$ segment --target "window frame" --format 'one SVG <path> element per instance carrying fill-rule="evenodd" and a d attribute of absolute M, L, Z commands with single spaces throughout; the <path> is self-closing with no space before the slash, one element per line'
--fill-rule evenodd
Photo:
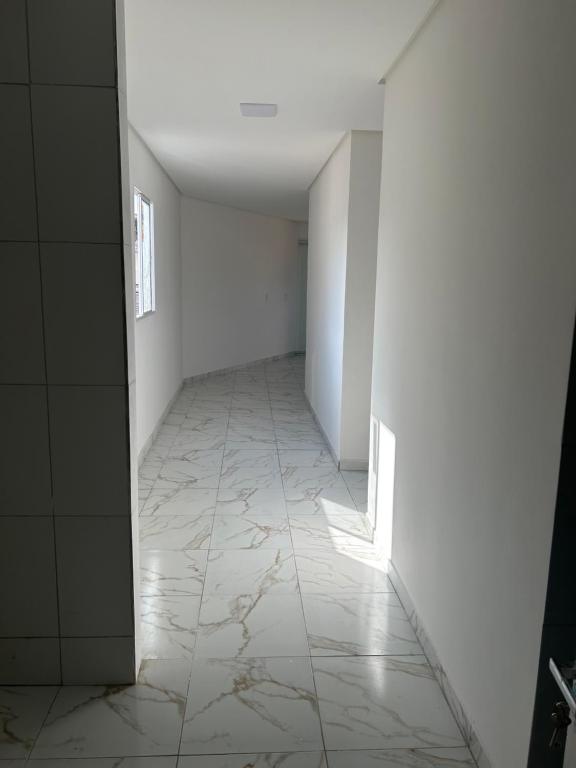
<path fill-rule="evenodd" d="M 155 313 L 156 309 L 155 268 L 154 204 L 149 197 L 134 185 L 133 203 L 134 209 L 133 225 L 134 229 L 134 286 L 135 318 L 139 320 Z M 144 306 L 143 293 L 144 258 L 145 249 L 141 247 L 141 233 L 143 229 L 143 202 L 149 209 L 149 228 L 150 296 L 150 308 L 145 311 L 140 310 Z"/>

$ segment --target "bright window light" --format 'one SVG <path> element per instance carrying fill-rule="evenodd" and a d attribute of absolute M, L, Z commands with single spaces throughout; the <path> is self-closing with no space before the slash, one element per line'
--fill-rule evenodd
<path fill-rule="evenodd" d="M 134 232 L 135 254 L 135 295 L 136 317 L 140 318 L 155 311 L 155 280 L 154 257 L 154 233 L 153 206 L 150 200 L 141 192 L 135 188 L 134 193 Z"/>

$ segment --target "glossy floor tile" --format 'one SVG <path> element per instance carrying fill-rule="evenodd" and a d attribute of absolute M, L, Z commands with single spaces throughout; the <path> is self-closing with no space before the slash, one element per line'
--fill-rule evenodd
<path fill-rule="evenodd" d="M 140 756 L 167 755 L 177 754 L 186 698 L 190 667 L 187 661 L 145 661 L 142 666 L 138 684 L 131 686 L 70 686 L 60 689 L 32 752 L 32 758 Z"/>
<path fill-rule="evenodd" d="M 149 516 L 141 515 L 140 520 L 140 546 L 142 550 L 181 550 L 208 549 L 214 516 L 202 513 L 197 515 L 177 516 Z"/>
<path fill-rule="evenodd" d="M 0 759 L 23 758 L 29 755 L 43 722 L 58 691 L 56 687 L 48 686 L 44 687 L 28 686 L 5 686 L 0 688 Z"/>
<path fill-rule="evenodd" d="M 140 555 L 140 591 L 142 596 L 165 595 L 201 595 L 203 590 L 208 554 L 206 550 L 175 551 L 171 550 L 141 550 Z"/>
<path fill-rule="evenodd" d="M 330 488 L 324 488 L 314 489 L 310 491 L 289 489 L 285 491 L 287 512 L 289 516 L 312 515 L 329 518 L 338 515 L 344 515 L 353 516 L 357 514 L 357 509 L 348 489 L 343 486 Z"/>
<path fill-rule="evenodd" d="M 366 552 L 371 550 L 373 541 L 372 534 L 366 521 L 359 513 L 352 516 L 340 515 L 327 517 L 313 516 L 292 516 L 290 522 L 293 545 L 296 552 L 302 550 L 319 549 L 331 552 L 335 550 L 350 552 L 357 550 Z"/>
<path fill-rule="evenodd" d="M 309 649 L 300 595 L 266 595 L 254 594 L 225 597 L 209 596 L 203 601 L 196 647 L 196 657 L 207 657 L 211 658 L 309 656 Z"/>
<path fill-rule="evenodd" d="M 217 489 L 219 484 L 220 474 L 222 468 L 223 450 L 205 449 L 207 450 L 193 449 L 188 451 L 179 458 L 169 458 L 165 460 L 157 476 L 156 487 L 161 488 L 173 488 L 176 483 L 185 483 L 190 487 Z"/>
<path fill-rule="evenodd" d="M 328 465 L 324 466 L 303 466 L 292 465 L 286 466 L 282 469 L 282 481 L 285 489 L 308 490 L 320 490 L 324 488 L 333 488 L 335 487 L 346 488 L 344 480 L 340 472 L 334 467 Z"/>
<path fill-rule="evenodd" d="M 196 631 L 198 626 L 200 607 L 200 597 L 192 595 L 166 595 L 166 596 L 141 597 L 141 645 L 142 659 L 192 659 L 196 642 Z"/>
<path fill-rule="evenodd" d="M 301 549 L 295 556 L 301 593 L 335 594 L 394 592 L 393 587 L 387 575 L 387 563 L 376 554 L 356 550 L 349 552 L 339 550 Z"/>
<path fill-rule="evenodd" d="M 204 594 L 236 595 L 241 594 L 292 594 L 298 592 L 298 582 L 294 557 L 291 551 L 286 549 L 276 550 L 213 550 L 209 552 L 205 583 Z"/>
<path fill-rule="evenodd" d="M 164 488 L 152 487 L 140 514 L 158 516 L 162 515 L 185 516 L 189 515 L 196 516 L 201 514 L 214 513 L 216 504 L 217 489 L 211 489 L 191 488 L 184 485 L 180 488 L 176 487 L 169 489 Z"/>
<path fill-rule="evenodd" d="M 463 738 L 453 718 L 432 670 L 424 656 L 382 656 L 366 657 L 312 658 L 326 748 L 330 750 L 464 746 Z"/>
<path fill-rule="evenodd" d="M 284 658 L 280 659 L 214 660 L 196 660 L 193 665 L 181 745 L 181 754 L 241 752 L 280 752 L 321 750 L 323 746 L 312 672 L 309 659 Z"/>
<path fill-rule="evenodd" d="M 227 449 L 224 454 L 222 469 L 219 488 L 237 489 L 248 488 L 258 488 L 281 489 L 282 485 L 277 450 Z"/>
<path fill-rule="evenodd" d="M 211 549 L 268 549 L 291 548 L 291 542 L 290 526 L 287 519 L 277 515 L 262 513 L 258 515 L 228 516 L 215 515 L 211 543 Z"/>
<path fill-rule="evenodd" d="M 179 758 L 178 768 L 327 768 L 326 758 L 323 752 L 294 752 L 290 753 L 275 753 L 232 755 L 223 755 L 183 756 Z"/>
<path fill-rule="evenodd" d="M 271 515 L 287 517 L 287 507 L 284 492 L 280 490 L 245 489 L 240 491 L 221 489 L 217 493 L 216 515 L 245 515 L 250 516 Z"/>
<path fill-rule="evenodd" d="M 475 768 L 475 763 L 469 751 L 463 748 L 441 748 L 439 749 L 411 749 L 351 751 L 327 752 L 328 768 Z"/>
<path fill-rule="evenodd" d="M 392 593 L 374 594 L 303 594 L 303 603 L 311 655 L 316 656 L 350 656 L 355 655 L 368 656 L 421 654 L 421 649 L 413 630 L 397 596 Z"/>

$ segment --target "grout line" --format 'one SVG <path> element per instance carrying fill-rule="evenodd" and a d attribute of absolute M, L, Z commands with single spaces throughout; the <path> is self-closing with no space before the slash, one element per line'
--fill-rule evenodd
<path fill-rule="evenodd" d="M 60 583 L 58 568 L 58 558 L 54 484 L 54 469 L 52 451 L 52 434 L 50 412 L 49 383 L 46 341 L 46 336 L 44 286 L 42 268 L 42 257 L 40 245 L 40 217 L 38 193 L 38 174 L 35 139 L 33 105 L 31 85 L 28 85 L 28 101 L 30 113 L 30 127 L 32 162 L 34 183 L 34 192 L 36 223 L 37 253 L 40 287 L 41 316 L 43 356 L 45 384 L 46 420 L 48 448 L 48 458 L 50 473 L 50 484 L 51 496 L 50 505 L 52 521 L 55 586 L 55 598 L 59 641 L 58 645 L 59 663 L 59 673 L 60 685 L 63 680 L 62 645 L 60 640 L 61 632 Z M 27 42 L 27 57 L 29 77 L 31 77 L 31 69 L 28 4 L 25 3 L 25 18 Z"/>
<path fill-rule="evenodd" d="M 303 596 L 300 584 L 299 573 L 297 565 L 296 554 L 292 532 L 292 522 L 288 512 L 286 494 L 286 490 L 280 462 L 280 455 L 277 442 L 277 448 L 278 462 L 280 466 L 280 473 L 288 522 L 292 547 L 292 555 L 297 583 L 297 590 L 299 595 L 305 634 L 308 651 L 309 667 L 313 685 L 316 704 L 316 711 L 324 755 L 326 755 L 327 748 L 323 722 L 320 714 L 319 701 L 320 701 L 315 677 L 307 623 L 305 614 Z"/>
<path fill-rule="evenodd" d="M 220 478 L 222 472 L 225 448 L 222 448 L 222 459 L 220 463 L 220 470 L 214 503 L 214 511 L 212 514 L 212 522 L 208 544 L 206 560 L 206 565 L 203 576 L 202 587 L 201 593 L 199 597 L 198 618 L 194 648 L 190 662 L 190 673 L 187 686 L 184 707 L 177 752 L 178 757 L 176 764 L 178 763 L 181 753 L 182 742 L 184 730 L 186 723 L 186 713 L 190 696 L 190 691 L 196 658 L 196 651 L 200 629 L 200 621 L 204 599 L 204 593 L 210 555 L 215 519 L 215 514 L 220 484 Z M 172 444 L 182 432 L 182 427 L 180 424 Z M 198 393 L 196 392 L 192 398 L 191 403 L 196 402 Z M 229 411 L 226 425 L 225 442 L 228 429 L 229 417 Z M 186 390 L 186 383 L 185 381 L 181 392 Z"/>
<path fill-rule="evenodd" d="M 47 240 L 43 239 L 33 240 L 17 240 L 0 238 L 0 243 L 21 244 L 36 244 L 40 246 L 44 244 L 51 245 L 59 244 L 64 245 L 89 245 L 116 246 L 119 248 L 123 248 L 124 244 L 123 242 L 115 241 L 90 241 L 64 240 L 60 239 L 54 240 Z"/>

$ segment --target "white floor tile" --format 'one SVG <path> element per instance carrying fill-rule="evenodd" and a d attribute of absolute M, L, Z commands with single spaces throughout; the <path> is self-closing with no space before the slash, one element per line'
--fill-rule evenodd
<path fill-rule="evenodd" d="M 328 768 L 475 768 L 476 764 L 468 750 L 463 748 L 435 748 L 433 749 L 406 749 L 351 751 L 327 752 Z"/>
<path fill-rule="evenodd" d="M 241 752 L 274 752 L 319 750 L 323 748 L 313 679 L 309 659 L 282 659 L 216 660 L 194 661 L 181 744 L 181 754 Z"/>
<path fill-rule="evenodd" d="M 177 754 L 190 668 L 189 663 L 180 661 L 149 661 L 143 663 L 138 685 L 124 687 L 82 686 L 68 686 L 60 690 L 33 749 L 32 758 L 103 757 L 171 755 Z"/>
<path fill-rule="evenodd" d="M 366 555 L 361 552 L 346 553 L 334 551 L 300 550 L 295 556 L 301 593 L 348 594 L 383 592 L 394 592 L 393 588 L 387 574 L 387 563 L 381 558 Z"/>
<path fill-rule="evenodd" d="M 141 598 L 141 620 L 142 658 L 147 659 L 192 659 L 196 641 L 196 631 L 198 627 L 200 604 L 200 596 L 184 595 L 169 595 L 167 596 L 145 596 Z"/>
<path fill-rule="evenodd" d="M 272 514 L 262 514 L 258 515 L 215 516 L 211 542 L 211 549 L 292 549 L 292 543 L 289 524 L 287 518 Z"/>
<path fill-rule="evenodd" d="M 213 514 L 202 514 L 194 516 L 140 516 L 140 549 L 145 550 L 181 550 L 208 549 L 213 522 Z"/>
<path fill-rule="evenodd" d="M 166 515 L 199 516 L 197 515 L 215 513 L 217 489 L 192 488 L 185 486 L 167 489 L 159 487 L 153 487 L 148 496 L 142 510 L 143 515 L 161 516 Z"/>
<path fill-rule="evenodd" d="M 309 656 L 308 643 L 300 597 L 296 595 L 256 595 L 230 597 L 206 596 L 202 603 L 196 651 L 196 658 L 203 657 L 211 658 Z"/>
<path fill-rule="evenodd" d="M 224 755 L 181 756 L 177 768 L 327 768 L 324 753 L 320 752 L 294 752 L 290 753 L 266 753 L 262 754 Z"/>
<path fill-rule="evenodd" d="M 219 487 L 223 489 L 259 488 L 282 489 L 282 483 L 278 458 L 276 450 L 256 450 L 241 449 L 237 450 L 225 450 Z"/>
<path fill-rule="evenodd" d="M 58 688 L 51 686 L 42 687 L 38 686 L 6 686 L 0 688 L 0 759 L 26 758 L 29 754 L 44 720 L 57 693 Z"/>
<path fill-rule="evenodd" d="M 294 556 L 289 550 L 236 550 L 222 551 L 212 550 L 209 554 L 205 581 L 204 594 L 235 595 L 276 594 L 295 594 L 298 588 Z"/>
<path fill-rule="evenodd" d="M 304 594 L 303 603 L 311 654 L 315 656 L 390 655 L 401 655 L 421 654 L 422 650 L 400 602 L 394 593 L 378 593 L 369 595 L 363 594 Z"/>
<path fill-rule="evenodd" d="M 330 750 L 464 746 L 463 739 L 449 710 L 443 694 L 425 657 L 384 656 L 376 658 L 358 657 L 316 658 L 312 659 L 326 748 Z M 350 712 L 354 713 L 352 728 Z"/>
<path fill-rule="evenodd" d="M 207 550 L 176 551 L 170 550 L 143 550 L 140 554 L 140 591 L 143 596 L 188 594 L 193 595 L 202 595 L 208 555 Z"/>
<path fill-rule="evenodd" d="M 287 515 L 285 498 L 282 490 L 251 489 L 238 491 L 226 489 L 220 489 L 217 496 L 216 515 L 254 516 L 265 515 L 272 515 L 286 517 Z"/>

